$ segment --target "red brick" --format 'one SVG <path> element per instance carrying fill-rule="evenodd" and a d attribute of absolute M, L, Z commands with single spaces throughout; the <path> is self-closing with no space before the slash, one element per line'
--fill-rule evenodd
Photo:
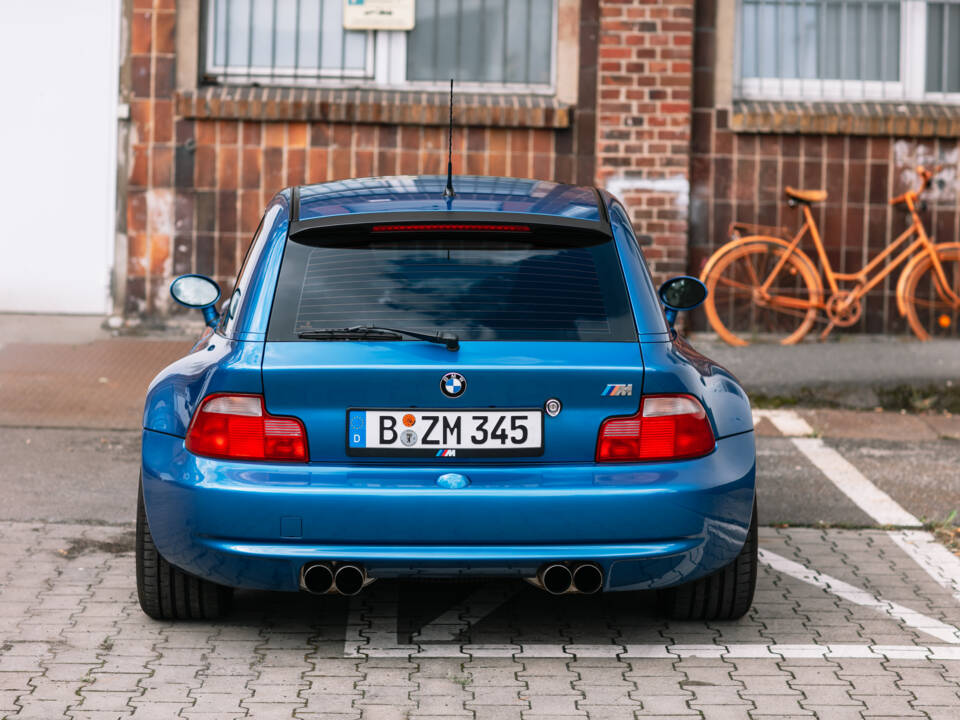
<path fill-rule="evenodd" d="M 163 235 L 152 235 L 149 242 L 150 248 L 150 253 L 149 266 L 151 275 L 164 275 L 168 273 L 167 266 L 170 256 L 171 242 L 169 236 Z"/>
<path fill-rule="evenodd" d="M 241 231 L 248 234 L 255 231 L 260 221 L 261 215 L 263 208 L 259 191 L 255 190 L 245 190 L 240 193 L 241 211 Z"/>
<path fill-rule="evenodd" d="M 217 125 L 216 121 L 207 120 L 196 122 L 196 141 L 198 145 L 214 145 L 216 142 L 216 131 Z"/>
<path fill-rule="evenodd" d="M 297 149 L 289 149 L 287 152 L 287 169 L 286 186 L 302 185 L 305 181 L 306 175 L 306 151 L 302 148 Z"/>
<path fill-rule="evenodd" d="M 270 122 L 263 125 L 265 138 L 264 143 L 267 147 L 274 148 L 283 147 L 285 144 L 286 124 L 278 122 Z"/>
<path fill-rule="evenodd" d="M 261 184 L 262 164 L 261 150 L 257 147 L 244 147 L 242 153 L 242 172 L 241 187 L 251 189 L 260 188 Z"/>
<path fill-rule="evenodd" d="M 160 143 L 167 143 L 173 141 L 173 125 L 174 113 L 173 102 L 169 100 L 158 100 L 153 101 L 153 142 Z"/>
<path fill-rule="evenodd" d="M 280 190 L 284 187 L 283 157 L 283 149 L 268 147 L 264 152 L 263 163 L 263 189 L 267 192 L 272 194 Z"/>
<path fill-rule="evenodd" d="M 194 162 L 195 184 L 197 188 L 212 188 L 216 186 L 216 152 L 214 147 L 210 146 L 198 146 L 195 151 Z"/>
<path fill-rule="evenodd" d="M 259 146 L 261 143 L 261 135 L 262 123 L 247 121 L 243 123 L 242 136 L 243 145 L 248 146 Z"/>
<path fill-rule="evenodd" d="M 153 12 L 143 12 L 134 10 L 130 30 L 130 51 L 132 55 L 150 55 L 152 48 Z"/>
<path fill-rule="evenodd" d="M 297 148 L 305 148 L 307 144 L 307 124 L 302 122 L 296 122 L 288 124 L 288 137 L 287 146 Z"/>
<path fill-rule="evenodd" d="M 158 12 L 156 15 L 156 47 L 155 49 L 158 54 L 174 54 L 175 50 L 175 31 L 176 15 L 172 12 Z"/>
<path fill-rule="evenodd" d="M 128 178 L 129 184 L 136 187 L 145 187 L 148 185 L 149 149 L 149 145 L 138 144 L 133 147 Z"/>
<path fill-rule="evenodd" d="M 217 164 L 218 188 L 225 190 L 235 190 L 238 186 L 238 149 L 234 147 L 225 147 L 221 146 L 218 151 L 217 156 Z"/>
<path fill-rule="evenodd" d="M 173 185 L 173 149 L 169 147 L 155 147 L 152 152 L 151 175 L 151 184 L 155 187 L 169 187 Z"/>
<path fill-rule="evenodd" d="M 239 131 L 239 123 L 235 121 L 222 121 L 217 121 L 218 141 L 220 145 L 235 145 L 238 143 Z"/>
<path fill-rule="evenodd" d="M 128 234 L 127 239 L 127 276 L 142 277 L 147 274 L 147 236 L 141 232 L 134 234 Z"/>
<path fill-rule="evenodd" d="M 309 151 L 308 160 L 308 170 L 307 183 L 318 183 L 327 181 L 327 166 L 328 152 L 326 148 L 319 148 L 311 147 Z"/>
<path fill-rule="evenodd" d="M 344 179 L 352 177 L 351 168 L 351 154 L 349 149 L 336 148 L 332 152 L 332 175 L 331 180 Z"/>

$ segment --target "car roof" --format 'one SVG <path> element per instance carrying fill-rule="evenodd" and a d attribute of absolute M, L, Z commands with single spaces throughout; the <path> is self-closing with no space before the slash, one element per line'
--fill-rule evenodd
<path fill-rule="evenodd" d="M 449 218 L 449 213 L 459 213 L 458 217 L 490 217 L 494 214 L 532 217 L 546 223 L 596 225 L 599 230 L 610 227 L 599 193 L 593 188 L 531 179 L 458 175 L 452 178 L 456 196 L 450 199 L 442 197 L 447 180 L 446 176 L 392 176 L 353 179 L 295 187 L 292 192 L 292 222 L 314 226 L 356 222 L 397 213 L 410 217 L 416 214 L 442 213 Z"/>

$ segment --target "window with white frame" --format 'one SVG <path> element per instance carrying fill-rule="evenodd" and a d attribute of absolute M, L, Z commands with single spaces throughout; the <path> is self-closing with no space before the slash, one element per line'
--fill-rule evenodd
<path fill-rule="evenodd" d="M 960 101 L 960 0 L 740 0 L 737 33 L 737 97 L 757 99 Z"/>
<path fill-rule="evenodd" d="M 205 0 L 203 80 L 216 83 L 303 86 L 342 86 L 439 89 L 453 76 L 461 90 L 550 93 L 555 86 L 557 0 L 416 0 L 416 21 L 413 31 L 348 31 L 343 29 L 343 0 Z"/>

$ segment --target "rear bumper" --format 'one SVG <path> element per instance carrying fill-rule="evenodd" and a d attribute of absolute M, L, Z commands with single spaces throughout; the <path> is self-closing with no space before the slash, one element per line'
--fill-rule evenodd
<path fill-rule="evenodd" d="M 309 560 L 350 560 L 363 563 L 372 577 L 483 575 L 532 576 L 545 561 L 590 559 L 604 567 L 606 590 L 647 589 L 674 585 L 709 573 L 729 563 L 741 549 L 751 519 L 755 482 L 755 453 L 753 432 L 722 439 L 711 456 L 689 461 L 659 464 L 598 466 L 594 464 L 380 466 L 274 465 L 213 460 L 190 455 L 179 437 L 143 431 L 143 482 L 145 506 L 154 540 L 163 557 L 187 571 L 229 586 L 279 590 L 297 590 L 299 568 Z M 436 477 L 453 469 L 470 477 L 470 486 L 457 490 L 438 488 Z"/>

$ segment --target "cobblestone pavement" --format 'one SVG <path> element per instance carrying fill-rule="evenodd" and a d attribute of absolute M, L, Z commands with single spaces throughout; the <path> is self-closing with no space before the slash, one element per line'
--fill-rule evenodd
<path fill-rule="evenodd" d="M 761 570 L 755 602 L 748 616 L 736 623 L 675 623 L 659 617 L 652 594 L 551 597 L 521 582 L 453 583 L 376 582 L 355 599 L 238 591 L 233 614 L 219 623 L 158 623 L 141 614 L 135 598 L 132 526 L 138 458 L 136 430 L 138 426 L 143 391 L 154 369 L 182 353 L 188 343 L 125 339 L 86 344 L 0 347 L 0 429 L 0 578 L 0 718 L 192 718 L 411 719 L 422 718 L 533 720 L 648 718 L 960 718 L 960 561 L 916 527 L 923 519 L 941 519 L 960 504 L 960 416 L 857 413 L 830 410 L 760 411 L 757 416 L 760 517 L 761 528 Z M 887 516 L 903 518 L 900 529 L 881 529 Z"/>
<path fill-rule="evenodd" d="M 922 544 L 929 538 L 920 531 L 762 529 L 763 564 L 754 607 L 746 618 L 736 623 L 675 623 L 658 617 L 653 596 L 642 594 L 552 597 L 522 583 L 424 583 L 378 582 L 354 599 L 276 593 L 238 592 L 234 614 L 220 623 L 158 623 L 143 616 L 136 603 L 130 526 L 2 522 L 0 565 L 0 711 L 10 718 L 195 718 L 412 719 L 421 717 L 523 719 L 682 717 L 717 718 L 958 718 L 960 707 L 960 590 L 950 579 L 934 577 L 902 549 L 906 541 Z"/>

